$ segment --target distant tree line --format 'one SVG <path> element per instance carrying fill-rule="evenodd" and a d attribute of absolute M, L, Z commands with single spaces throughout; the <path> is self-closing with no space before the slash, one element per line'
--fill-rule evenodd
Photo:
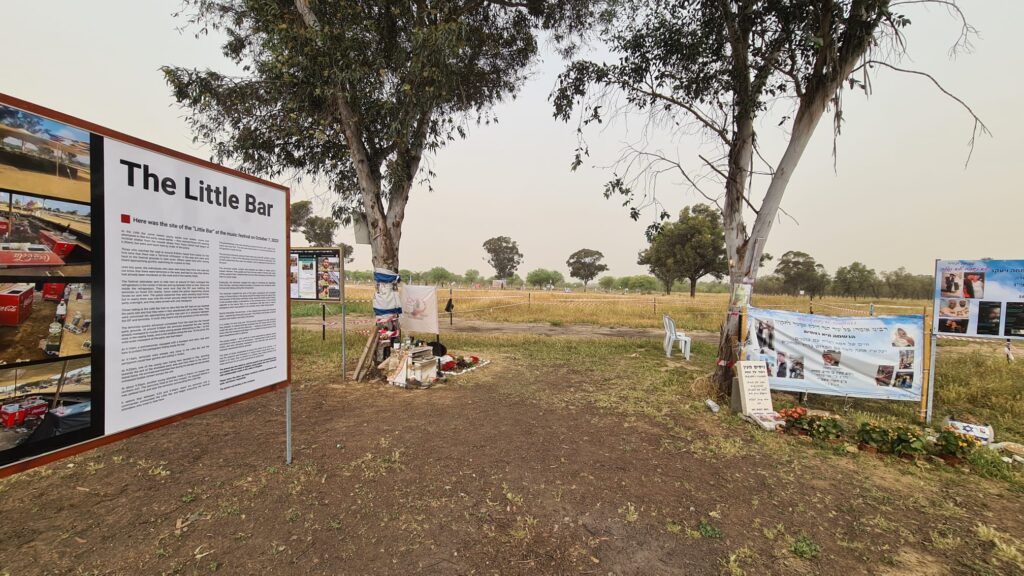
<path fill-rule="evenodd" d="M 754 293 L 804 295 L 815 298 L 827 295 L 861 298 L 931 299 L 934 288 L 934 277 L 927 274 L 911 274 L 903 266 L 893 271 L 878 272 L 857 261 L 837 269 L 833 276 L 809 254 L 799 251 L 789 251 L 782 255 L 773 273 L 759 278 L 756 283 Z"/>

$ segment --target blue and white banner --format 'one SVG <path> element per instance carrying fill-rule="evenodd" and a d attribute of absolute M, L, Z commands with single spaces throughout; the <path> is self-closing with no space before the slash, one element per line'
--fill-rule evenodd
<path fill-rule="evenodd" d="M 743 352 L 746 360 L 764 360 L 768 366 L 770 388 L 778 390 L 890 400 L 920 400 L 922 395 L 924 315 L 877 317 L 834 317 L 748 307 L 748 333 Z"/>
<path fill-rule="evenodd" d="M 1024 339 L 1024 260 L 939 260 L 936 265 L 936 283 L 934 301 L 933 330 L 940 335 L 965 336 L 983 338 Z"/>

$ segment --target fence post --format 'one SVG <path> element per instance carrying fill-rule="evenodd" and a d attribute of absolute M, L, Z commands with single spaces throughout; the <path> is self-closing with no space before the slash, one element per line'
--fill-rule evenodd
<path fill-rule="evenodd" d="M 656 296 L 652 298 L 654 313 L 656 314 L 657 312 Z"/>
<path fill-rule="evenodd" d="M 532 291 L 528 291 L 528 309 L 530 309 L 532 305 Z"/>
<path fill-rule="evenodd" d="M 873 302 L 869 304 L 869 316 L 874 316 L 875 314 L 875 306 Z"/>

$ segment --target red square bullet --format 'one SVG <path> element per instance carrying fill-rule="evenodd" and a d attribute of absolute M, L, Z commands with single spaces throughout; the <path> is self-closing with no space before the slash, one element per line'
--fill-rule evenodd
<path fill-rule="evenodd" d="M 121 222 L 125 224 L 127 224 L 131 223 L 131 219 L 130 215 L 126 214 L 122 214 L 121 217 Z"/>

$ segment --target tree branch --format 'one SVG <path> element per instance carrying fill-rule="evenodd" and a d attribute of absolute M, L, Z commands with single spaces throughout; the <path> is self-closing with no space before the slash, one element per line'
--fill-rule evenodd
<path fill-rule="evenodd" d="M 884 67 L 899 72 L 923 77 L 929 80 L 944 94 L 953 100 L 966 110 L 973 120 L 974 124 L 972 131 L 972 136 L 968 142 L 969 152 L 967 159 L 965 162 L 965 167 L 969 164 L 974 148 L 978 134 L 987 135 L 991 136 L 991 132 L 981 119 L 968 104 L 945 88 L 937 79 L 928 73 L 916 70 L 901 68 L 885 62 L 876 60 L 867 60 L 852 71 L 854 72 L 861 68 L 876 65 Z"/>

